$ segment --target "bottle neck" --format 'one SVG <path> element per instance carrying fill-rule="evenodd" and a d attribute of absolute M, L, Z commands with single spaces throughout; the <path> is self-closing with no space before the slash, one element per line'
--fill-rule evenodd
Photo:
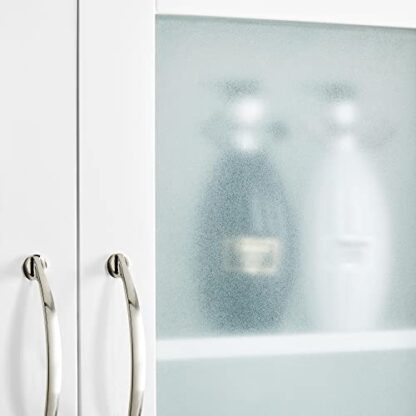
<path fill-rule="evenodd" d="M 248 127 L 238 127 L 232 132 L 231 137 L 231 148 L 235 151 L 239 153 L 250 155 L 251 154 L 256 154 L 261 153 L 262 149 L 262 141 L 259 134 L 258 130 Z"/>
<path fill-rule="evenodd" d="M 345 132 L 335 135 L 334 140 L 334 145 L 337 149 L 342 151 L 345 152 L 352 151 L 356 150 L 357 146 L 357 137 L 351 132 Z"/>

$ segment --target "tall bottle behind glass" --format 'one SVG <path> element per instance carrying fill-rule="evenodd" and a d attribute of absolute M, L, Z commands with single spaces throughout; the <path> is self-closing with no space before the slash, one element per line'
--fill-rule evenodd
<path fill-rule="evenodd" d="M 375 327 L 382 310 L 390 269 L 390 243 L 388 210 L 379 177 L 364 149 L 365 139 L 359 137 L 357 131 L 359 110 L 354 90 L 351 86 L 334 84 L 325 88 L 330 133 L 326 148 L 326 155 L 321 162 L 318 171 L 312 177 L 311 187 L 312 191 L 307 204 L 306 261 L 304 274 L 308 280 L 307 289 L 313 320 L 318 328 L 337 331 L 370 329 Z"/>
<path fill-rule="evenodd" d="M 278 326 L 282 318 L 293 281 L 296 257 L 295 234 L 283 185 L 265 149 L 267 134 L 263 119 L 265 109 L 256 84 L 252 82 L 226 83 L 224 90 L 227 100 L 224 110 L 213 123 L 219 128 L 210 130 L 220 144 L 222 151 L 214 169 L 201 209 L 201 224 L 199 235 L 199 272 L 203 297 L 200 301 L 215 327 L 231 332 L 262 330 Z"/>

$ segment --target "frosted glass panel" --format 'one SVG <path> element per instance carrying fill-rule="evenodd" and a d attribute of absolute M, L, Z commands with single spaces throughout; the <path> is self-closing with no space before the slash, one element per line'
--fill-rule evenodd
<path fill-rule="evenodd" d="M 416 235 L 416 81 L 416 31 L 410 30 L 315 24 L 181 17 L 162 17 L 157 19 L 156 157 L 157 203 L 157 309 L 159 414 L 164 415 L 253 414 L 318 415 L 414 415 L 416 408 L 409 386 L 415 383 L 416 313 L 415 257 Z"/>

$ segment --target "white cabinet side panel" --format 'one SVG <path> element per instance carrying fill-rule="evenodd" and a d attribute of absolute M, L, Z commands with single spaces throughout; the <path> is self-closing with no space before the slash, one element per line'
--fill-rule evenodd
<path fill-rule="evenodd" d="M 131 271 L 144 315 L 147 353 L 147 384 L 144 401 L 144 416 L 155 415 L 154 374 L 155 370 L 154 215 L 154 6 L 152 1 L 114 0 L 82 0 L 80 11 L 80 325 L 80 399 L 82 415 L 105 416 L 127 414 L 129 394 L 130 361 L 127 312 L 121 281 L 110 277 L 105 273 L 105 263 L 111 253 L 122 252 L 129 258 Z"/>
<path fill-rule="evenodd" d="M 29 416 L 43 414 L 46 384 L 46 347 L 41 303 L 38 284 L 23 277 L 22 264 L 26 256 L 36 253 L 42 254 L 48 261 L 47 277 L 54 296 L 61 330 L 63 354 L 63 366 L 62 389 L 59 414 L 76 415 L 77 409 L 76 252 L 76 2 L 72 0 L 55 1 L 51 0 L 15 0 L 0 2 L 0 144 L 0 311 L 1 315 L 0 334 L 0 415 L 5 416 Z"/>

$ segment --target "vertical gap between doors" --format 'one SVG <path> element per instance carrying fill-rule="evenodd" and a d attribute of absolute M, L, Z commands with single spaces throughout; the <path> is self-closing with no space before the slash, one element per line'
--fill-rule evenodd
<path fill-rule="evenodd" d="M 77 412 L 78 416 L 81 416 L 81 353 L 80 342 L 81 338 L 80 305 L 80 227 L 80 67 L 80 0 L 76 0 L 76 261 L 77 287 L 76 291 L 77 295 L 77 314 L 76 318 L 77 326 L 77 390 Z"/>

